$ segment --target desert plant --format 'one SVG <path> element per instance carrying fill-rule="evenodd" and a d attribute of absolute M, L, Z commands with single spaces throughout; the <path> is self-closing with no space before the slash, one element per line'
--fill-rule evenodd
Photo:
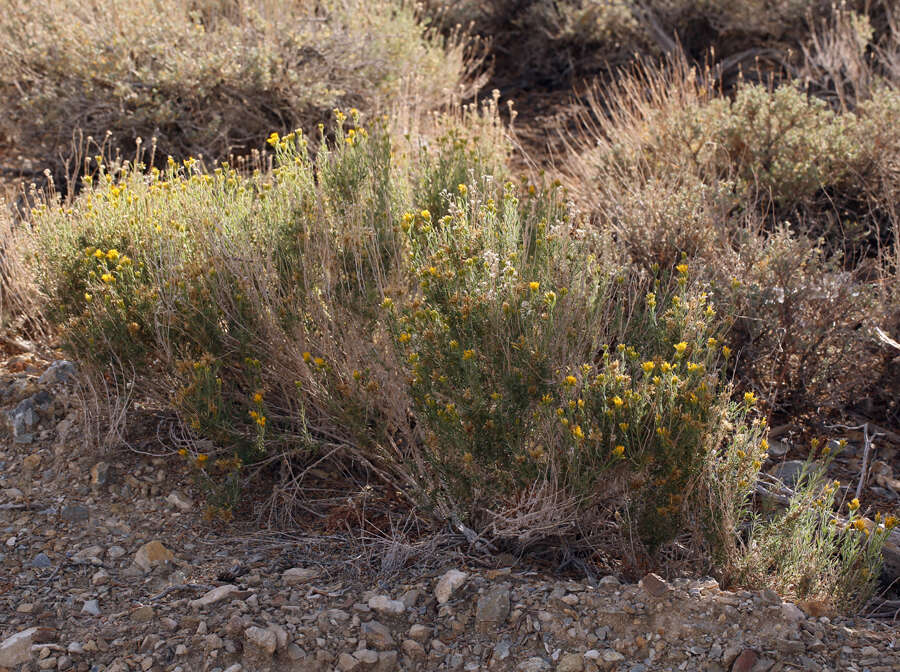
<path fill-rule="evenodd" d="M 436 38 L 417 22 L 410 4 L 395 1 L 306 3 L 246 0 L 186 3 L 169 0 L 116 1 L 110 4 L 5 0 L 0 15 L 0 92 L 3 101 L 1 130 L 27 160 L 59 167 L 61 160 L 75 159 L 66 177 L 77 176 L 81 168 L 74 154 L 80 144 L 76 131 L 100 141 L 111 131 L 110 145 L 131 154 L 137 138 L 157 142 L 157 157 L 164 161 L 167 154 L 222 159 L 258 148 L 268 132 L 325 122 L 335 105 L 387 109 L 397 96 L 410 94 L 424 109 L 434 108 L 460 92 L 469 67 L 466 45 L 459 37 Z"/>
<path fill-rule="evenodd" d="M 835 496 L 840 483 L 826 478 L 828 464 L 835 456 L 826 447 L 819 451 L 813 449 L 785 509 L 753 520 L 740 556 L 733 567 L 738 580 L 748 585 L 761 586 L 766 585 L 796 600 L 820 601 L 833 611 L 852 614 L 862 609 L 877 587 L 882 563 L 882 548 L 890 532 L 899 523 L 894 516 L 877 514 L 872 521 L 862 515 L 858 499 L 837 503 L 840 511 L 835 511 Z M 839 513 L 846 508 L 846 516 Z"/>

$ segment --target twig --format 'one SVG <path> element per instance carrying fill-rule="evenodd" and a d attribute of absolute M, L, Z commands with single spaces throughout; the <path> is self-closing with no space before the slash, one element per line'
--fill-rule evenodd
<path fill-rule="evenodd" d="M 204 591 L 208 591 L 213 589 L 213 586 L 204 584 L 177 584 L 175 585 L 169 586 L 159 593 L 149 598 L 151 602 L 155 602 L 172 593 L 183 590 Z"/>
<path fill-rule="evenodd" d="M 31 510 L 38 510 L 46 507 L 45 505 L 38 503 L 11 503 L 7 504 L 0 504 L 0 511 L 8 510 L 12 511 Z"/>
<path fill-rule="evenodd" d="M 872 442 L 869 433 L 868 423 L 863 424 L 864 440 L 865 441 L 864 450 L 863 461 L 861 469 L 860 479 L 856 489 L 855 495 L 858 500 L 862 492 L 862 489 L 867 479 L 868 466 Z"/>

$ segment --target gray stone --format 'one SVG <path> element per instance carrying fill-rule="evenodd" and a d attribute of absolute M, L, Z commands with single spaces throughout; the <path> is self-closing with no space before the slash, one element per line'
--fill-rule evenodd
<path fill-rule="evenodd" d="M 60 513 L 61 517 L 66 521 L 71 523 L 87 521 L 90 517 L 90 511 L 86 507 L 79 505 L 70 505 L 63 508 Z"/>
<path fill-rule="evenodd" d="M 98 601 L 94 599 L 85 602 L 82 608 L 81 613 L 85 613 L 92 616 L 99 617 L 101 614 Z"/>
<path fill-rule="evenodd" d="M 66 360 L 56 360 L 50 365 L 38 379 L 38 383 L 42 385 L 49 385 L 67 382 L 75 375 L 76 367 L 73 362 Z"/>
<path fill-rule="evenodd" d="M 478 599 L 476 609 L 476 623 L 478 631 L 485 634 L 495 630 L 505 622 L 509 614 L 510 608 L 509 586 L 499 586 L 492 589 Z"/>
<path fill-rule="evenodd" d="M 36 568 L 46 568 L 51 567 L 52 563 L 49 557 L 45 553 L 41 552 L 36 555 L 31 561 L 31 565 Z"/>
<path fill-rule="evenodd" d="M 51 641 L 53 634 L 53 629 L 39 627 L 33 627 L 17 633 L 0 642 L 0 668 L 12 668 L 32 660 L 31 648 L 34 644 Z"/>
<path fill-rule="evenodd" d="M 540 672 L 544 670 L 548 670 L 550 666 L 543 658 L 537 657 L 532 657 L 520 663 L 515 669 L 519 672 Z"/>
<path fill-rule="evenodd" d="M 405 612 L 406 608 L 405 604 L 401 601 L 397 600 L 393 600 L 389 597 L 384 595 L 378 595 L 368 599 L 368 607 L 380 615 L 392 617 L 399 617 Z"/>

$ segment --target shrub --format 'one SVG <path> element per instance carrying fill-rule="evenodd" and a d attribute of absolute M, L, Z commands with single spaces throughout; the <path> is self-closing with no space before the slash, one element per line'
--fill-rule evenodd
<path fill-rule="evenodd" d="M 441 104 L 462 85 L 468 69 L 465 45 L 458 38 L 437 39 L 418 24 L 408 3 L 380 0 L 373 2 L 312 3 L 251 0 L 180 2 L 176 0 L 116 0 L 112 3 L 62 2 L 37 3 L 9 0 L 0 19 L 0 98 L 2 105 L 0 128 L 27 159 L 57 166 L 60 159 L 72 159 L 77 130 L 101 143 L 108 130 L 112 135 L 105 144 L 132 154 L 136 137 L 155 141 L 157 158 L 164 161 L 166 154 L 220 159 L 254 150 L 273 127 L 283 133 L 299 125 L 310 127 L 326 120 L 334 106 L 388 108 L 394 98 L 410 92 L 424 110 Z"/>
<path fill-rule="evenodd" d="M 577 215 L 561 199 L 560 188 L 515 187 L 497 170 L 504 154 L 494 101 L 459 118 L 443 118 L 444 138 L 426 144 L 396 142 L 384 125 L 361 126 L 355 113 L 337 115 L 333 141 L 324 140 L 313 160 L 303 133 L 269 136 L 277 158 L 273 172 L 244 175 L 225 164 L 208 171 L 191 158 L 162 170 L 100 163 L 71 208 L 46 203 L 34 213 L 38 275 L 69 349 L 98 376 L 113 362 L 136 369 L 135 392 L 143 402 L 176 412 L 188 441 L 180 451 L 216 513 L 229 516 L 247 482 L 281 476 L 268 494 L 269 509 L 287 515 L 296 509 L 305 465 L 332 456 L 362 461 L 412 497 L 506 538 L 522 518 L 497 519 L 536 489 L 573 501 L 572 518 L 557 520 L 547 533 L 558 533 L 603 501 L 624 513 L 650 551 L 688 530 L 698 519 L 695 496 L 708 455 L 737 432 L 747 436 L 744 410 L 731 408 L 718 370 L 721 357 L 716 310 L 685 267 L 653 277 L 617 261 L 610 241 L 578 227 Z M 435 214 L 417 207 L 419 199 L 435 204 Z"/>
<path fill-rule="evenodd" d="M 835 407 L 856 395 L 871 394 L 888 357 L 874 352 L 873 327 L 885 324 L 891 313 L 875 278 L 884 267 L 886 284 L 891 284 L 896 188 L 893 166 L 898 155 L 885 125 L 895 116 L 896 91 L 877 88 L 872 99 L 860 103 L 856 112 L 836 113 L 790 83 L 771 89 L 757 85 L 740 86 L 733 100 L 722 96 L 682 60 L 662 70 L 643 69 L 610 90 L 596 108 L 610 111 L 594 125 L 594 140 L 572 160 L 570 184 L 599 227 L 613 231 L 640 265 L 671 267 L 683 252 L 697 259 L 696 269 L 715 287 L 713 294 L 726 313 L 739 316 L 734 325 L 734 345 L 740 348 L 736 371 L 748 387 L 765 393 L 776 409 L 824 403 Z"/>
<path fill-rule="evenodd" d="M 876 515 L 874 521 L 863 517 L 858 499 L 847 502 L 837 502 L 842 510 L 846 506 L 847 516 L 836 514 L 834 502 L 839 482 L 826 480 L 827 467 L 835 455 L 817 454 L 814 448 L 801 474 L 794 493 L 789 499 L 786 509 L 754 521 L 741 555 L 734 566 L 737 579 L 747 585 L 761 586 L 766 585 L 795 600 L 815 600 L 823 603 L 831 610 L 847 614 L 858 613 L 865 605 L 877 587 L 883 560 L 882 549 L 897 521 L 896 517 Z"/>

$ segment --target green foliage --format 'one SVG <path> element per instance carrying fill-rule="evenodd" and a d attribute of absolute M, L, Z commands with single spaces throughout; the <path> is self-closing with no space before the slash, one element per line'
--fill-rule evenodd
<path fill-rule="evenodd" d="M 738 567 L 742 582 L 759 585 L 769 585 L 780 593 L 798 600 L 820 600 L 839 612 L 853 614 L 863 608 L 876 589 L 883 559 L 882 548 L 897 520 L 893 515 L 883 518 L 879 513 L 873 522 L 861 515 L 859 501 L 855 499 L 846 503 L 847 517 L 835 511 L 834 503 L 838 482 L 826 482 L 826 468 L 835 456 L 824 449 L 824 456 L 811 453 L 786 509 L 755 521 Z M 845 503 L 838 502 L 842 510 Z"/>

